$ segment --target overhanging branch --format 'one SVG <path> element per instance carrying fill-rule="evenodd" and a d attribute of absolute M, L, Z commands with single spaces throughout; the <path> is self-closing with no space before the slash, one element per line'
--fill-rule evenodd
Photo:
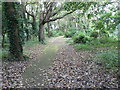
<path fill-rule="evenodd" d="M 61 19 L 66 16 L 74 12 L 75 11 L 77 10 L 73 10 L 59 17 L 53 18 L 54 19 L 45 20 L 45 24 L 46 23 L 57 20 L 57 19 Z"/>

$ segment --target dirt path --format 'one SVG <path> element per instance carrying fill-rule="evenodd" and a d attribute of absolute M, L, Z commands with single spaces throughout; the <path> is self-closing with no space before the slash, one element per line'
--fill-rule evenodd
<path fill-rule="evenodd" d="M 69 88 L 118 88 L 118 82 L 117 77 L 107 72 L 106 72 L 104 68 L 100 68 L 100 66 L 96 65 L 95 51 L 82 51 L 76 52 L 72 46 L 71 45 L 67 45 L 66 48 L 62 48 L 58 53 L 55 59 L 53 64 L 47 72 L 47 75 L 45 76 L 49 76 L 46 79 L 45 86 L 52 88 L 54 87 L 57 88 L 61 87 L 62 88 L 66 87 Z"/>
<path fill-rule="evenodd" d="M 49 39 L 48 44 L 43 46 L 44 45 L 37 45 L 34 47 L 30 49 L 29 48 L 29 53 L 31 53 L 30 55 L 31 59 L 29 65 L 23 74 L 22 73 L 23 80 L 25 87 L 39 87 L 43 86 L 43 79 L 45 75 L 45 73 L 46 71 L 53 62 L 53 58 L 54 58 L 57 52 L 61 47 L 65 45 L 65 41 L 68 39 L 66 39 L 61 36 L 59 37 Z"/>
<path fill-rule="evenodd" d="M 26 56 L 27 54 L 30 58 L 29 63 L 28 61 L 12 62 L 6 63 L 5 61 L 3 64 L 3 72 L 4 70 L 3 77 L 3 87 L 5 88 L 9 87 L 16 88 L 21 88 L 25 87 L 30 88 L 28 87 L 35 88 L 43 87 L 48 88 L 46 87 L 55 88 L 61 87 L 61 88 L 65 87 L 70 88 L 118 88 L 118 82 L 117 78 L 113 75 L 110 74 L 103 69 L 105 68 L 100 68 L 98 69 L 99 66 L 95 64 L 96 60 L 95 57 L 95 53 L 92 51 L 82 51 L 76 52 L 72 46 L 65 43 L 65 41 L 68 39 L 61 37 L 56 37 L 48 40 L 48 44 L 47 45 L 43 45 L 37 44 L 30 48 L 26 48 Z"/>

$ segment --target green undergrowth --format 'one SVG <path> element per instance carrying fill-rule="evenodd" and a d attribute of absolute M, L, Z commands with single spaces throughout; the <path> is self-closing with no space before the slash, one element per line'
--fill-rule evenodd
<path fill-rule="evenodd" d="M 92 41 L 85 43 L 76 43 L 72 40 L 74 39 L 70 39 L 66 42 L 73 45 L 76 51 L 85 50 L 92 50 L 92 51 L 94 50 L 97 54 L 96 60 L 95 62 L 102 67 L 104 67 L 106 71 L 111 72 L 114 74 L 115 73 L 116 75 L 120 75 L 120 71 L 118 70 L 119 66 L 118 61 L 119 63 L 118 59 L 119 61 L 118 51 L 117 49 L 119 40 L 115 39 L 111 37 L 102 37 L 104 38 L 93 39 Z"/>
<path fill-rule="evenodd" d="M 94 48 L 87 44 L 74 44 L 74 46 L 75 50 L 79 51 L 80 50 L 92 50 Z"/>
<path fill-rule="evenodd" d="M 66 42 L 73 45 L 76 50 L 92 50 L 97 48 L 106 47 L 118 47 L 118 40 L 117 39 L 109 38 L 102 38 L 98 39 L 94 39 L 89 42 L 85 43 L 74 43 L 73 39 L 70 39 Z"/>
<path fill-rule="evenodd" d="M 26 42 L 25 43 L 24 47 L 29 48 L 36 44 L 40 44 L 39 43 L 36 39 L 35 41 L 31 40 Z"/>
<path fill-rule="evenodd" d="M 5 49 L 1 48 L 0 49 L 0 59 L 5 58 L 9 57 L 8 56 L 8 48 L 3 48 Z"/>
<path fill-rule="evenodd" d="M 3 51 L 2 54 L 0 52 L 0 59 L 2 59 L 4 61 L 15 61 L 17 60 L 11 59 L 9 57 L 9 52 L 7 51 Z M 24 60 L 29 60 L 29 57 L 26 55 L 22 56 L 24 57 Z"/>
<path fill-rule="evenodd" d="M 98 59 L 96 63 L 99 65 L 102 65 L 100 66 L 105 67 L 106 71 L 111 71 L 117 75 L 120 75 L 119 66 L 119 65 L 118 61 L 119 63 L 118 59 L 119 61 L 118 50 L 114 49 L 108 49 L 110 50 L 106 50 L 98 52 L 97 57 Z"/>

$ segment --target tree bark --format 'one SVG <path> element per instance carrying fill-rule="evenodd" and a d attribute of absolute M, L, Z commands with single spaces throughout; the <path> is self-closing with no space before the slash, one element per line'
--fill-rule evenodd
<path fill-rule="evenodd" d="M 39 38 L 39 42 L 44 43 L 45 38 L 44 29 L 44 24 L 40 24 L 39 27 L 39 36 L 38 34 Z"/>
<path fill-rule="evenodd" d="M 48 31 L 47 29 L 48 33 L 48 37 L 52 36 L 51 35 L 50 28 L 50 23 L 47 23 Z"/>
<path fill-rule="evenodd" d="M 35 35 L 37 30 L 35 29 L 37 29 L 36 24 L 36 17 L 35 16 L 31 17 L 33 18 L 32 27 L 33 31 L 33 35 L 34 35 L 37 36 Z"/>
<path fill-rule="evenodd" d="M 5 38 L 5 33 L 2 33 L 2 48 L 4 48 Z"/>
<path fill-rule="evenodd" d="M 44 19 L 44 13 L 42 11 L 40 14 L 39 26 L 39 30 L 38 37 L 39 42 L 44 43 L 45 38 L 44 29 L 44 24 L 45 26 Z"/>
<path fill-rule="evenodd" d="M 15 3 L 11 2 L 6 2 L 5 5 L 6 14 L 7 20 L 7 24 L 9 25 L 7 25 L 9 30 L 8 31 L 8 36 L 10 44 L 9 51 L 10 51 L 10 55 L 9 60 L 24 60 L 23 53 L 23 51 L 22 44 L 20 39 L 18 21 L 16 17 L 16 14 L 18 14 L 16 10 L 15 9 Z"/>

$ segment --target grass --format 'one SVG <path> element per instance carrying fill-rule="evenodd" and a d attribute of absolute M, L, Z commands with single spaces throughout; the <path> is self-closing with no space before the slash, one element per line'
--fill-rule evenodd
<path fill-rule="evenodd" d="M 66 43 L 73 44 L 74 44 L 73 40 L 72 39 L 68 39 L 66 42 Z"/>
<path fill-rule="evenodd" d="M 26 42 L 25 43 L 24 47 L 27 48 L 29 48 L 36 44 L 40 44 L 39 43 L 36 39 L 35 41 L 31 40 Z"/>
<path fill-rule="evenodd" d="M 90 50 L 94 48 L 87 44 L 75 44 L 74 46 L 75 50 L 79 51 L 80 50 Z"/>
<path fill-rule="evenodd" d="M 101 65 L 106 68 L 107 71 L 111 71 L 115 73 L 120 75 L 120 72 L 118 68 L 119 66 L 119 65 L 118 61 L 119 63 L 118 59 L 119 61 L 118 54 L 118 50 L 112 49 L 108 50 L 105 51 L 101 52 L 100 52 L 97 54 L 98 60 L 96 63 Z"/>
<path fill-rule="evenodd" d="M 1 48 L 0 49 L 0 59 L 5 58 L 7 58 L 9 53 L 8 52 L 8 48 L 3 48 L 5 49 Z"/>
<path fill-rule="evenodd" d="M 118 42 L 116 42 L 112 43 L 114 42 L 109 43 L 111 42 L 107 43 L 103 44 L 104 43 L 98 43 L 90 44 L 92 43 L 87 44 L 89 43 L 83 44 L 77 44 L 73 43 L 73 41 L 72 40 L 68 40 L 67 43 L 72 44 L 76 50 L 90 50 L 102 47 L 118 47 Z"/>
<path fill-rule="evenodd" d="M 107 49 L 103 50 L 101 48 L 99 53 L 99 51 L 97 51 L 98 55 L 97 53 L 97 59 L 96 63 L 100 65 L 106 69 L 106 71 L 110 71 L 109 72 L 111 71 L 117 75 L 120 75 L 120 71 L 118 69 L 119 66 L 118 61 L 119 63 L 118 59 L 119 61 L 118 54 L 118 50 L 114 48 L 118 47 L 118 42 L 120 42 L 116 39 L 114 39 L 110 37 L 111 38 L 107 38 L 103 37 L 105 38 L 101 38 L 99 39 L 93 40 L 84 44 L 80 44 L 79 42 L 79 44 L 73 43 L 74 42 L 70 39 L 66 42 L 69 43 L 73 45 L 75 49 L 75 50 L 79 51 L 80 50 L 98 50 L 95 48 L 99 48 L 103 47 L 104 48 L 108 47 L 112 47 L 115 49 L 110 49 L 112 48 L 105 50 Z"/>
<path fill-rule="evenodd" d="M 28 41 L 27 40 L 23 46 L 24 53 L 30 53 L 28 52 L 27 52 L 24 50 L 32 47 L 37 44 L 40 44 L 40 41 L 39 43 L 36 37 L 34 40 L 32 39 Z M 7 43 L 7 46 L 4 48 L 0 48 L 0 59 L 5 58 L 7 58 L 9 53 L 8 51 L 9 47 Z M 47 43 L 45 40 L 45 45 Z M 25 58 L 28 58 L 26 55 Z"/>
<path fill-rule="evenodd" d="M 104 37 L 102 38 L 93 40 L 84 44 L 80 43 L 74 43 L 72 39 L 70 39 L 66 42 L 73 45 L 76 50 L 90 50 L 102 47 L 118 47 L 118 43 L 117 39 L 114 39 L 110 37 L 108 38 Z"/>

